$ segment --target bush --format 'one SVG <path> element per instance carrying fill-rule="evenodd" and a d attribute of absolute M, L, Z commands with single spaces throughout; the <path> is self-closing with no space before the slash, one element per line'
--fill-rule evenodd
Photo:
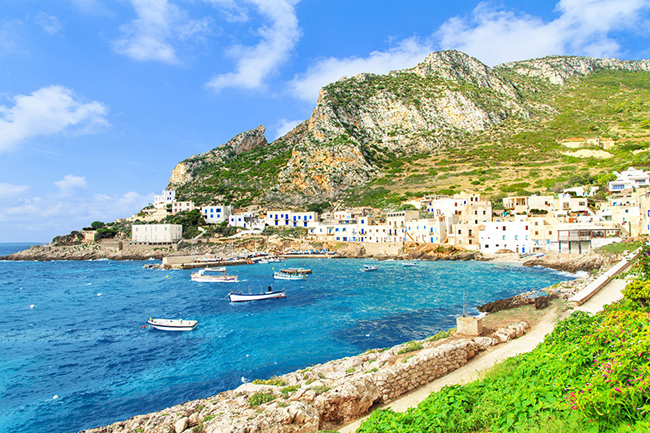
<path fill-rule="evenodd" d="M 406 343 L 406 346 L 401 349 L 397 352 L 398 355 L 407 353 L 423 349 L 423 345 L 419 342 L 414 341 L 410 341 Z"/>
<path fill-rule="evenodd" d="M 251 408 L 267 403 L 276 399 L 276 395 L 272 392 L 263 392 L 259 391 L 261 392 L 257 392 L 247 399 L 248 403 Z"/>
<path fill-rule="evenodd" d="M 285 386 L 287 382 L 275 376 L 267 380 L 261 379 L 257 379 L 252 381 L 253 384 L 267 385 L 278 386 Z"/>

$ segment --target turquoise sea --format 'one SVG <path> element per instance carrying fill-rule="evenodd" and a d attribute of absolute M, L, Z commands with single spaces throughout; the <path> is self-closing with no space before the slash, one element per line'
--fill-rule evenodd
<path fill-rule="evenodd" d="M 455 318 L 462 313 L 464 287 L 468 314 L 477 314 L 477 305 L 572 278 L 552 270 L 483 262 L 420 262 L 418 267 L 403 267 L 400 262 L 380 262 L 377 272 L 362 273 L 358 270 L 370 260 L 332 259 L 296 259 L 281 263 L 249 265 L 229 268 L 229 273 L 239 275 L 238 284 L 191 283 L 189 271 L 143 270 L 143 264 L 156 262 L 121 261 L 0 262 L 0 432 L 71 432 L 115 422 L 139 414 L 159 410 L 192 399 L 207 397 L 240 385 L 242 381 L 279 375 L 325 361 L 428 336 L 455 325 Z M 229 290 L 256 291 L 271 284 L 286 291 L 288 298 L 250 303 L 232 304 L 224 299 Z M 175 333 L 158 331 L 144 327 L 149 317 L 194 319 L 200 322 L 193 332 Z M 272 271 L 281 267 L 307 267 L 314 271 L 305 281 L 271 281 Z M 0 255 L 26 248 L 26 244 L 0 244 Z"/>

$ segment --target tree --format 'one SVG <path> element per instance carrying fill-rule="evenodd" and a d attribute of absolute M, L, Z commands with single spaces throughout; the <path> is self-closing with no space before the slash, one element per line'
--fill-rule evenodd
<path fill-rule="evenodd" d="M 106 224 L 100 221 L 95 221 L 91 224 L 91 228 L 95 230 L 97 230 L 104 227 L 105 225 Z"/>

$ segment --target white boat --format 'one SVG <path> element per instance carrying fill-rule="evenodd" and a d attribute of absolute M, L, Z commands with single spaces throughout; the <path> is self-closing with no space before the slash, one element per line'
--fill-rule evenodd
<path fill-rule="evenodd" d="M 417 262 L 413 261 L 414 262 L 404 262 L 403 265 L 405 267 L 416 267 L 418 265 Z"/>
<path fill-rule="evenodd" d="M 364 264 L 364 268 L 361 268 L 360 271 L 365 272 L 374 271 L 378 270 L 378 267 L 375 265 L 370 265 L 366 264 L 365 266 Z"/>
<path fill-rule="evenodd" d="M 191 275 L 191 280 L 197 282 L 212 282 L 229 283 L 238 282 L 238 276 L 234 275 L 228 275 L 224 266 L 219 268 L 208 268 L 202 269 L 195 273 Z"/>
<path fill-rule="evenodd" d="M 279 272 L 274 272 L 273 277 L 274 279 L 279 280 L 302 280 L 306 279 L 306 275 L 305 274 L 297 273 L 289 273 L 283 272 L 282 270 Z"/>
<path fill-rule="evenodd" d="M 152 326 L 156 329 L 166 331 L 189 331 L 194 329 L 199 321 L 194 320 L 172 319 L 155 319 L 149 318 L 147 323 Z"/>
<path fill-rule="evenodd" d="M 263 300 L 267 299 L 282 298 L 287 297 L 283 291 L 273 291 L 272 287 L 269 285 L 267 292 L 263 292 L 256 294 L 247 294 L 237 291 L 231 291 L 228 296 L 229 296 L 230 302 L 241 302 Z"/>

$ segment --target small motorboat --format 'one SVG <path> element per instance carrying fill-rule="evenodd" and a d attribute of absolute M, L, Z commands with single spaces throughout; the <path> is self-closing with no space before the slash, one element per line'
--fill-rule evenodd
<path fill-rule="evenodd" d="M 194 329 L 199 321 L 194 320 L 172 319 L 155 319 L 149 318 L 147 323 L 156 329 L 164 331 L 190 331 Z"/>
<path fill-rule="evenodd" d="M 278 298 L 282 298 L 286 297 L 284 291 L 273 291 L 272 287 L 269 285 L 267 292 L 262 292 L 255 294 L 250 293 L 246 294 L 239 291 L 231 291 L 228 295 L 230 302 L 241 302 L 262 300 Z"/>
<path fill-rule="evenodd" d="M 405 267 L 414 267 L 418 266 L 417 262 L 415 261 L 411 262 L 404 262 L 402 265 Z"/>
<path fill-rule="evenodd" d="M 375 265 L 371 265 L 365 264 L 364 267 L 360 269 L 360 271 L 365 272 L 374 271 L 378 270 L 378 267 Z"/>
<path fill-rule="evenodd" d="M 311 274 L 312 270 L 311 269 L 299 268 L 288 268 L 286 269 L 281 269 L 280 272 L 283 272 L 289 274 Z"/>
<path fill-rule="evenodd" d="M 238 282 L 238 276 L 234 275 L 227 275 L 225 266 L 218 268 L 208 268 L 202 269 L 195 273 L 191 275 L 191 280 L 197 282 L 212 282 L 229 283 Z"/>
<path fill-rule="evenodd" d="M 284 270 L 279 271 L 281 272 L 274 272 L 273 277 L 274 279 L 279 280 L 302 280 L 306 279 L 306 274 L 300 273 L 292 273 L 284 272 Z"/>

